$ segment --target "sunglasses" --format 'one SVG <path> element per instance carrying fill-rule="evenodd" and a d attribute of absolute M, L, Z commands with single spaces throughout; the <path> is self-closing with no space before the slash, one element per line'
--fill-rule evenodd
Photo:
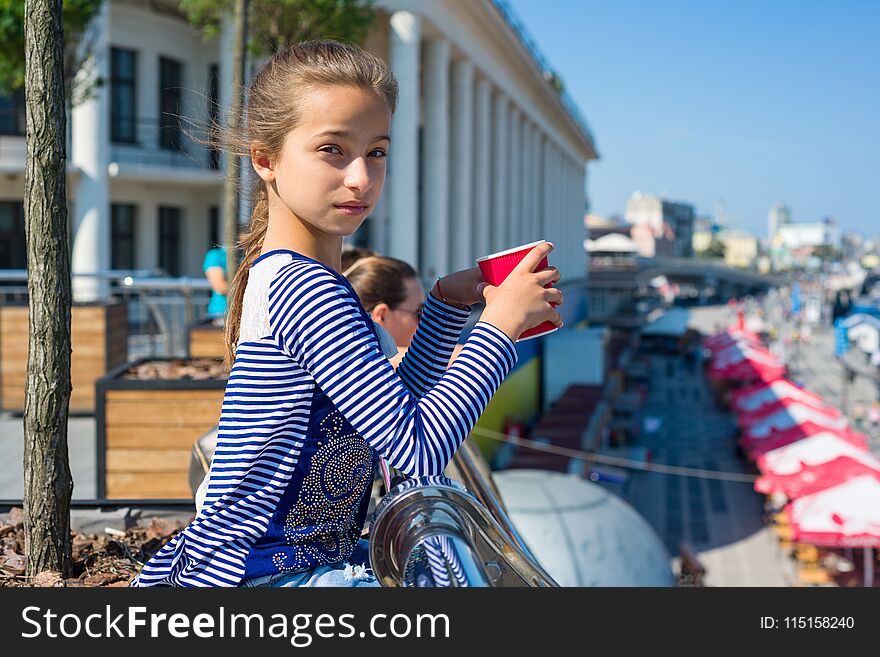
<path fill-rule="evenodd" d="M 415 316 L 417 320 L 421 319 L 424 311 L 424 303 L 421 303 L 416 310 L 412 310 L 403 308 L 396 308 L 393 310 L 405 312 Z"/>

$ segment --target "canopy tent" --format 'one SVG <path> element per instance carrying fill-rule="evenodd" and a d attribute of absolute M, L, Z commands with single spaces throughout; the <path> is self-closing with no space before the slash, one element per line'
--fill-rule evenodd
<path fill-rule="evenodd" d="M 777 433 L 809 422 L 827 429 L 845 429 L 848 425 L 848 421 L 843 415 L 831 416 L 820 410 L 813 408 L 801 403 L 796 402 L 783 409 L 777 411 L 761 419 L 757 422 L 749 426 L 747 431 L 743 436 L 744 443 L 754 442 L 769 438 L 773 433 Z"/>
<path fill-rule="evenodd" d="M 793 541 L 821 546 L 842 547 L 863 547 L 865 552 L 865 567 L 864 580 L 865 586 L 873 586 L 873 548 L 880 545 L 880 480 L 872 475 L 861 475 L 835 486 L 793 500 L 786 508 L 793 532 Z"/>
<path fill-rule="evenodd" d="M 842 416 L 841 412 L 837 407 L 827 404 L 822 400 L 817 401 L 812 399 L 795 400 L 784 398 L 765 405 L 754 411 L 737 413 L 737 422 L 741 427 L 748 428 L 777 413 L 796 406 L 801 406 L 805 408 L 813 409 L 832 418 L 838 418 Z"/>
<path fill-rule="evenodd" d="M 756 334 L 735 328 L 731 327 L 724 331 L 708 337 L 703 340 L 703 344 L 711 350 L 715 351 L 740 341 L 746 341 L 756 345 L 760 344 L 760 339 Z"/>
<path fill-rule="evenodd" d="M 734 392 L 732 397 L 735 410 L 740 413 L 753 412 L 757 411 L 763 407 L 782 399 L 797 400 L 815 404 L 824 402 L 822 397 L 797 385 L 789 379 L 782 378 L 771 382 L 762 382 L 751 387 Z"/>
<path fill-rule="evenodd" d="M 737 344 L 726 348 L 713 355 L 710 366 L 715 369 L 721 369 L 745 360 L 750 360 L 759 363 L 770 365 L 779 364 L 779 360 L 764 348 Z"/>
<path fill-rule="evenodd" d="M 849 428 L 840 430 L 822 426 L 813 422 L 808 421 L 783 431 L 778 431 L 765 438 L 747 441 L 742 437 L 741 442 L 748 453 L 756 460 L 766 453 L 818 434 L 830 433 L 847 442 L 863 450 L 867 450 L 867 440 L 864 435 L 853 431 Z"/>
<path fill-rule="evenodd" d="M 781 364 L 767 364 L 750 360 L 744 360 L 733 365 L 720 369 L 710 369 L 708 375 L 710 379 L 715 380 L 737 381 L 747 383 L 757 381 L 771 381 L 781 378 L 785 373 L 785 366 Z"/>
<path fill-rule="evenodd" d="M 591 253 L 636 253 L 638 249 L 636 243 L 628 236 L 617 233 L 610 233 L 593 240 L 587 240 L 586 245 L 587 251 Z"/>
<path fill-rule="evenodd" d="M 856 459 L 863 456 L 869 456 L 865 446 L 853 443 L 832 432 L 820 432 L 798 441 L 767 452 L 756 459 L 756 463 L 761 472 L 784 476 L 795 474 L 806 467 L 821 464 L 840 457 L 848 456 Z"/>
<path fill-rule="evenodd" d="M 768 494 L 780 493 L 793 500 L 845 482 L 858 476 L 869 475 L 880 477 L 880 462 L 865 454 L 862 460 L 856 460 L 846 456 L 839 457 L 827 462 L 803 468 L 795 474 L 786 475 L 762 474 L 756 481 L 754 487 L 757 492 Z"/>

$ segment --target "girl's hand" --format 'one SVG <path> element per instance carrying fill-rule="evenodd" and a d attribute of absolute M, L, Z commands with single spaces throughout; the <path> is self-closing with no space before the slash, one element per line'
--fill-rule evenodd
<path fill-rule="evenodd" d="M 487 305 L 480 319 L 503 331 L 514 343 L 523 332 L 548 320 L 558 327 L 563 325 L 561 316 L 552 304 L 559 305 L 563 303 L 563 292 L 556 288 L 544 288 L 545 284 L 559 282 L 561 273 L 554 267 L 549 267 L 540 271 L 534 271 L 540 261 L 552 251 L 553 247 L 551 243 L 543 243 L 531 250 L 498 287 L 483 283 L 481 289 Z"/>
<path fill-rule="evenodd" d="M 441 278 L 439 282 L 442 294 L 437 290 L 437 284 L 432 288 L 431 293 L 435 298 L 442 301 L 443 295 L 452 305 L 469 306 L 484 301 L 478 287 L 485 281 L 478 267 L 468 269 L 453 273 Z"/>

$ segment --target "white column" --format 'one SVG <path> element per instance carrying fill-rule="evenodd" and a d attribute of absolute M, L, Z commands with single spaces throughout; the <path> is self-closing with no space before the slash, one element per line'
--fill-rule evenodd
<path fill-rule="evenodd" d="M 509 113 L 508 100 L 499 90 L 495 96 L 493 102 L 493 115 L 494 120 L 493 133 L 493 167 L 492 241 L 491 252 L 498 251 L 513 245 L 507 243 L 506 223 L 508 219 L 508 177 L 510 168 L 508 163 L 509 143 L 508 117 Z"/>
<path fill-rule="evenodd" d="M 72 272 L 85 274 L 110 269 L 110 257 L 109 180 L 108 175 L 109 145 L 107 85 L 95 86 L 89 99 L 76 106 L 72 113 L 72 162 L 79 170 L 74 207 L 72 262 Z M 109 38 L 108 3 L 104 2 L 90 29 L 93 30 L 92 59 L 94 66 L 81 68 L 81 75 L 90 75 L 105 80 L 109 80 Z M 73 301 L 93 301 L 105 298 L 109 290 L 107 282 L 90 277 L 73 277 Z"/>
<path fill-rule="evenodd" d="M 512 247 L 522 243 L 521 234 L 522 200 L 522 115 L 516 107 L 512 107 L 510 115 L 510 167 L 508 193 L 509 199 L 507 239 L 508 243 L 504 248 Z"/>
<path fill-rule="evenodd" d="M 473 246 L 473 194 L 474 180 L 473 175 L 474 155 L 471 147 L 474 137 L 473 123 L 474 113 L 474 70 L 472 62 L 466 58 L 454 61 L 453 72 L 452 144 L 451 161 L 452 166 L 451 179 L 451 231 L 450 240 L 452 247 L 450 263 L 450 270 L 456 271 L 474 266 L 472 254 Z"/>
<path fill-rule="evenodd" d="M 387 212 L 388 204 L 387 197 L 383 194 L 377 203 L 371 215 L 370 220 L 369 247 L 379 253 L 384 254 L 388 252 L 387 227 Z"/>
<path fill-rule="evenodd" d="M 542 196 L 541 239 L 551 240 L 550 235 L 551 229 L 553 182 L 550 170 L 551 164 L 551 147 L 549 138 L 545 137 L 542 140 Z"/>
<path fill-rule="evenodd" d="M 535 240 L 540 239 L 546 239 L 544 233 L 544 217 L 546 213 L 545 194 L 546 175 L 545 170 L 545 140 L 543 134 L 538 130 L 536 132 L 535 149 L 535 174 L 534 178 L 535 210 Z"/>
<path fill-rule="evenodd" d="M 523 200 L 523 212 L 521 226 L 523 243 L 534 241 L 533 219 L 534 221 L 533 196 L 534 158 L 533 150 L 534 142 L 534 130 L 533 125 L 529 120 L 524 121 L 522 194 Z"/>
<path fill-rule="evenodd" d="M 424 229 L 422 233 L 419 267 L 423 280 L 427 283 L 449 272 L 450 231 L 449 220 L 449 154 L 450 64 L 451 46 L 448 40 L 437 38 L 426 42 L 423 148 L 425 156 L 422 161 L 422 213 Z"/>
<path fill-rule="evenodd" d="M 490 214 L 492 185 L 490 149 L 492 148 L 491 121 L 491 88 L 488 80 L 481 77 L 476 84 L 476 120 L 474 140 L 474 160 L 475 164 L 473 196 L 474 200 L 473 219 L 473 259 L 491 253 L 491 218 Z"/>
<path fill-rule="evenodd" d="M 390 216 L 389 254 L 413 265 L 418 265 L 419 225 L 418 182 L 419 168 L 420 73 L 421 17 L 401 10 L 390 17 L 391 37 L 391 66 L 399 84 L 398 106 L 392 124 L 392 139 L 389 151 L 388 178 L 389 191 L 388 198 Z"/>

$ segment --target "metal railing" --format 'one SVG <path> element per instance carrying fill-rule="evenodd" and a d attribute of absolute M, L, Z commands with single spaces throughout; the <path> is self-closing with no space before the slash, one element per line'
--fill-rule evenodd
<path fill-rule="evenodd" d="M 530 34 L 507 0 L 493 0 L 493 3 L 510 28 L 514 33 L 535 62 L 548 84 L 555 79 L 561 83 L 561 77 L 550 65 L 547 59 L 539 48 Z M 595 148 L 596 142 L 592 131 L 577 104 L 564 88 L 558 92 L 561 103 L 573 120 Z"/>
<path fill-rule="evenodd" d="M 127 303 L 129 337 L 128 342 L 128 360 L 147 356 L 156 357 L 185 357 L 188 351 L 188 330 L 192 324 L 206 318 L 211 289 L 205 278 L 163 276 L 161 270 L 108 270 L 98 272 L 73 274 L 74 280 L 81 279 L 96 280 L 107 289 L 101 300 L 121 299 Z M 0 270 L 0 304 L 22 304 L 28 302 L 27 270 Z"/>
<path fill-rule="evenodd" d="M 213 170 L 219 167 L 219 156 L 213 155 L 211 149 L 196 140 L 204 140 L 204 135 L 193 134 L 194 129 L 186 124 L 187 120 L 169 116 L 163 119 L 153 119 L 115 120 L 110 129 L 110 161 L 122 164 L 129 164 L 209 169 Z"/>
<path fill-rule="evenodd" d="M 520 549 L 516 542 L 462 484 L 442 476 L 408 479 L 387 493 L 376 509 L 371 525 L 370 562 L 378 580 L 385 587 L 554 587 L 558 585 L 543 569 Z"/>

